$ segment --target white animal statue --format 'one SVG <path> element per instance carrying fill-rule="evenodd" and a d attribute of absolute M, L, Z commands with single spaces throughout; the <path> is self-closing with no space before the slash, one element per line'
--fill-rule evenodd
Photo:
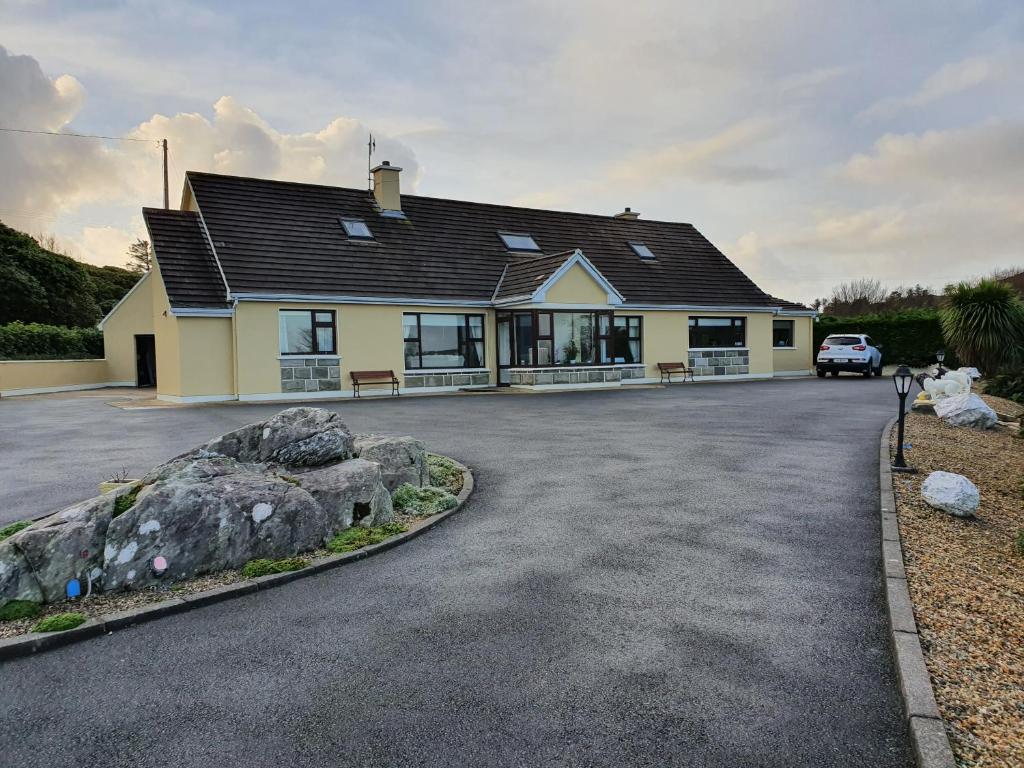
<path fill-rule="evenodd" d="M 949 371 L 940 379 L 926 379 L 923 385 L 929 399 L 935 401 L 957 395 L 971 393 L 971 379 L 969 375 L 956 371 Z"/>
<path fill-rule="evenodd" d="M 977 380 L 981 378 L 981 375 L 979 371 L 976 367 L 961 367 L 955 372 L 967 375 L 969 377 L 974 380 Z"/>

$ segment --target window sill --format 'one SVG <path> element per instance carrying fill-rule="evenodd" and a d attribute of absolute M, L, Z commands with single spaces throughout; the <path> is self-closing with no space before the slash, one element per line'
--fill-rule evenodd
<path fill-rule="evenodd" d="M 407 369 L 403 371 L 404 375 L 436 375 L 459 374 L 490 373 L 490 368 L 433 368 L 429 369 Z"/>
<path fill-rule="evenodd" d="M 318 359 L 338 359 L 340 362 L 341 356 L 338 354 L 295 354 L 293 355 L 282 355 L 278 356 L 278 360 Z"/>
<path fill-rule="evenodd" d="M 798 348 L 794 346 L 776 346 L 772 348 L 774 349 L 772 350 L 797 350 Z"/>
<path fill-rule="evenodd" d="M 687 349 L 692 352 L 703 352 L 712 351 L 716 352 L 725 351 L 749 351 L 749 347 L 744 346 L 740 347 L 723 347 L 707 348 L 691 347 Z"/>
<path fill-rule="evenodd" d="M 535 372 L 541 370 L 564 370 L 568 371 L 580 369 L 592 370 L 626 368 L 644 368 L 647 364 L 642 363 L 591 364 L 572 364 L 564 365 L 554 364 L 527 366 L 517 366 L 506 369 L 511 372 Z"/>

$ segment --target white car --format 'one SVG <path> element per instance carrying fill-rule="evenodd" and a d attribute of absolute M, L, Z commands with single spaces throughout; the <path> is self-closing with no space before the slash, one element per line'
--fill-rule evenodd
<path fill-rule="evenodd" d="M 837 377 L 841 371 L 860 373 L 866 378 L 882 375 L 881 345 L 876 343 L 869 337 L 863 334 L 833 334 L 824 339 L 819 349 L 816 361 L 817 377 L 824 378 L 827 372 Z"/>

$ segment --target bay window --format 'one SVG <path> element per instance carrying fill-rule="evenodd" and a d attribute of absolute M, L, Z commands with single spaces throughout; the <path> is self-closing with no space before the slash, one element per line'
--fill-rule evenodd
<path fill-rule="evenodd" d="M 335 311 L 310 310 L 279 310 L 280 355 L 337 355 Z"/>
<path fill-rule="evenodd" d="M 484 368 L 484 316 L 479 314 L 407 313 L 403 315 L 403 333 L 405 366 L 406 370 L 429 369 Z"/>
<path fill-rule="evenodd" d="M 613 317 L 612 312 L 526 311 L 498 315 L 499 331 L 506 326 L 509 330 L 511 355 L 507 365 L 518 367 L 564 367 L 641 362 L 641 318 L 635 316 Z"/>
<path fill-rule="evenodd" d="M 690 317 L 689 322 L 689 348 L 694 349 L 707 349 L 741 347 L 746 347 L 745 328 L 745 317 Z"/>

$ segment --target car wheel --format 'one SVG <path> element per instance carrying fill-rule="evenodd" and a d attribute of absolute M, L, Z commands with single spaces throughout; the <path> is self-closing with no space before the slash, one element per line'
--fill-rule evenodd
<path fill-rule="evenodd" d="M 826 375 L 826 371 L 822 370 L 823 369 L 818 369 L 816 372 L 818 377 L 823 379 Z"/>
<path fill-rule="evenodd" d="M 830 372 L 832 377 L 838 377 L 839 373 L 839 371 L 832 371 Z"/>
<path fill-rule="evenodd" d="M 875 376 L 880 377 L 883 375 L 883 368 L 881 364 L 879 364 L 875 369 L 874 374 Z"/>
<path fill-rule="evenodd" d="M 864 378 L 871 378 L 873 371 L 872 365 L 871 367 L 870 362 L 865 368 L 862 374 Z"/>

